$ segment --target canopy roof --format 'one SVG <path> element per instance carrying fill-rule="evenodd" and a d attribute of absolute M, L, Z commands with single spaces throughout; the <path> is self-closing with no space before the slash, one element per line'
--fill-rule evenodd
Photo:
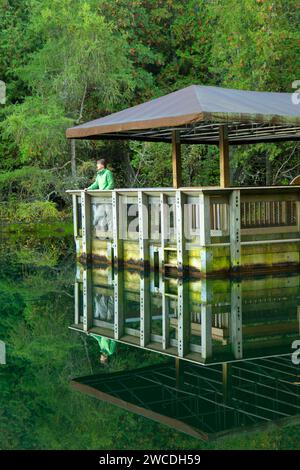
<path fill-rule="evenodd" d="M 192 85 L 158 98 L 83 124 L 69 129 L 66 134 L 68 138 L 85 139 L 126 139 L 163 142 L 171 142 L 173 129 L 180 131 L 180 139 L 182 143 L 192 143 L 219 144 L 219 129 L 222 124 L 228 124 L 229 143 L 236 144 L 262 142 L 271 142 L 283 140 L 300 140 L 300 105 L 293 104 L 291 93 L 259 92 L 231 89 L 209 86 Z"/>

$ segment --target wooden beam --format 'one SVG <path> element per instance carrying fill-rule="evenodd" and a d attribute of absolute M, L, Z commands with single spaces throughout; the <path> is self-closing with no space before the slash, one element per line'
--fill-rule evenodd
<path fill-rule="evenodd" d="M 161 258 L 162 270 L 164 270 L 165 258 L 165 247 L 170 237 L 170 214 L 168 208 L 168 199 L 166 194 L 161 193 L 160 196 L 160 201 L 161 233 Z"/>
<path fill-rule="evenodd" d="M 208 246 L 211 242 L 211 227 L 210 204 L 210 199 L 209 195 L 201 193 L 199 196 L 199 225 L 200 225 L 199 229 L 200 257 L 200 265 L 201 273 L 207 273 L 209 252 L 210 248 Z"/>
<path fill-rule="evenodd" d="M 113 235 L 113 254 L 114 258 L 113 260 L 114 268 L 117 269 L 119 268 L 123 261 L 123 225 L 124 217 L 122 211 L 122 206 L 121 197 L 116 191 L 112 191 L 112 203 Z"/>
<path fill-rule="evenodd" d="M 176 130 L 177 131 L 172 131 L 172 158 L 173 180 L 173 186 L 174 188 L 178 188 L 183 185 L 182 184 L 181 171 L 181 155 L 180 136 L 180 132 Z"/>
<path fill-rule="evenodd" d="M 225 125 L 221 125 L 220 128 L 219 138 L 220 160 L 220 186 L 224 188 L 230 186 L 230 182 L 229 159 L 229 150 L 228 131 L 228 127 Z"/>
<path fill-rule="evenodd" d="M 73 210 L 73 223 L 74 237 L 76 238 L 78 235 L 78 208 L 77 203 L 78 205 L 77 198 L 78 197 L 76 194 L 72 194 Z"/>
<path fill-rule="evenodd" d="M 185 225 L 186 221 L 184 219 L 184 209 L 186 198 L 185 194 L 182 193 L 182 191 L 176 191 L 176 232 L 177 254 L 177 267 L 179 275 L 183 275 L 185 270 L 187 270 L 188 264 L 188 252 L 185 247 Z"/>
<path fill-rule="evenodd" d="M 82 219 L 82 246 L 83 254 L 87 256 L 91 255 L 91 200 L 90 202 L 91 197 L 85 191 L 81 191 L 81 197 Z"/>
<path fill-rule="evenodd" d="M 231 402 L 232 398 L 232 364 L 228 363 L 223 363 L 222 366 L 222 375 L 223 395 L 224 403 L 228 404 Z"/>
<path fill-rule="evenodd" d="M 161 264 L 161 276 L 165 274 L 164 268 L 165 262 L 165 246 L 168 241 L 170 234 L 170 214 L 168 210 L 168 199 L 166 194 L 160 193 L 160 205 L 161 227 L 161 245 L 160 249 L 161 255 L 160 254 Z M 162 278 L 161 281 L 162 307 L 162 347 L 164 350 L 168 348 L 170 339 L 169 336 L 170 331 L 169 322 L 169 300 L 166 296 L 166 282 L 164 278 Z"/>
<path fill-rule="evenodd" d="M 149 265 L 149 220 L 148 207 L 149 207 L 147 195 L 141 191 L 138 191 L 138 206 L 139 228 L 139 246 L 140 264 L 142 269 L 146 269 Z"/>

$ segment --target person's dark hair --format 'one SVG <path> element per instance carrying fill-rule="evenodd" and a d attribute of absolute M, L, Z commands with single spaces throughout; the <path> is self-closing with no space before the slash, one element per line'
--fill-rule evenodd
<path fill-rule="evenodd" d="M 106 169 L 107 162 L 105 161 L 107 160 L 103 158 L 101 159 L 97 159 L 96 162 L 97 164 L 98 162 L 101 163 Z"/>

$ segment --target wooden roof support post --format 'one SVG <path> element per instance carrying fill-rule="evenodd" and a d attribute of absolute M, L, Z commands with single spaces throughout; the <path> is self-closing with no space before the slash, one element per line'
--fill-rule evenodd
<path fill-rule="evenodd" d="M 172 158 L 173 180 L 173 188 L 178 188 L 182 185 L 181 172 L 181 155 L 180 136 L 180 132 L 176 130 L 172 132 Z"/>
<path fill-rule="evenodd" d="M 220 160 L 220 187 L 224 188 L 230 186 L 230 182 L 229 159 L 229 148 L 228 133 L 228 129 L 227 125 L 221 125 L 220 128 L 219 138 Z"/>

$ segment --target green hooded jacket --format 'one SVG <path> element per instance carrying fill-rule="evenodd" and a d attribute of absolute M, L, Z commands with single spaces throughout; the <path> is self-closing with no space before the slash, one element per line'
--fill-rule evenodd
<path fill-rule="evenodd" d="M 96 189 L 103 190 L 110 190 L 114 189 L 115 185 L 114 184 L 114 179 L 113 174 L 109 169 L 105 168 L 97 172 L 96 179 L 94 183 L 90 185 L 87 189 L 90 190 L 98 190 Z"/>
<path fill-rule="evenodd" d="M 110 356 L 115 352 L 116 348 L 116 343 L 114 340 L 106 338 L 102 336 L 94 334 L 95 333 L 90 333 L 90 337 L 91 336 L 96 339 L 96 340 L 98 343 L 100 348 L 100 352 L 108 356 Z"/>

